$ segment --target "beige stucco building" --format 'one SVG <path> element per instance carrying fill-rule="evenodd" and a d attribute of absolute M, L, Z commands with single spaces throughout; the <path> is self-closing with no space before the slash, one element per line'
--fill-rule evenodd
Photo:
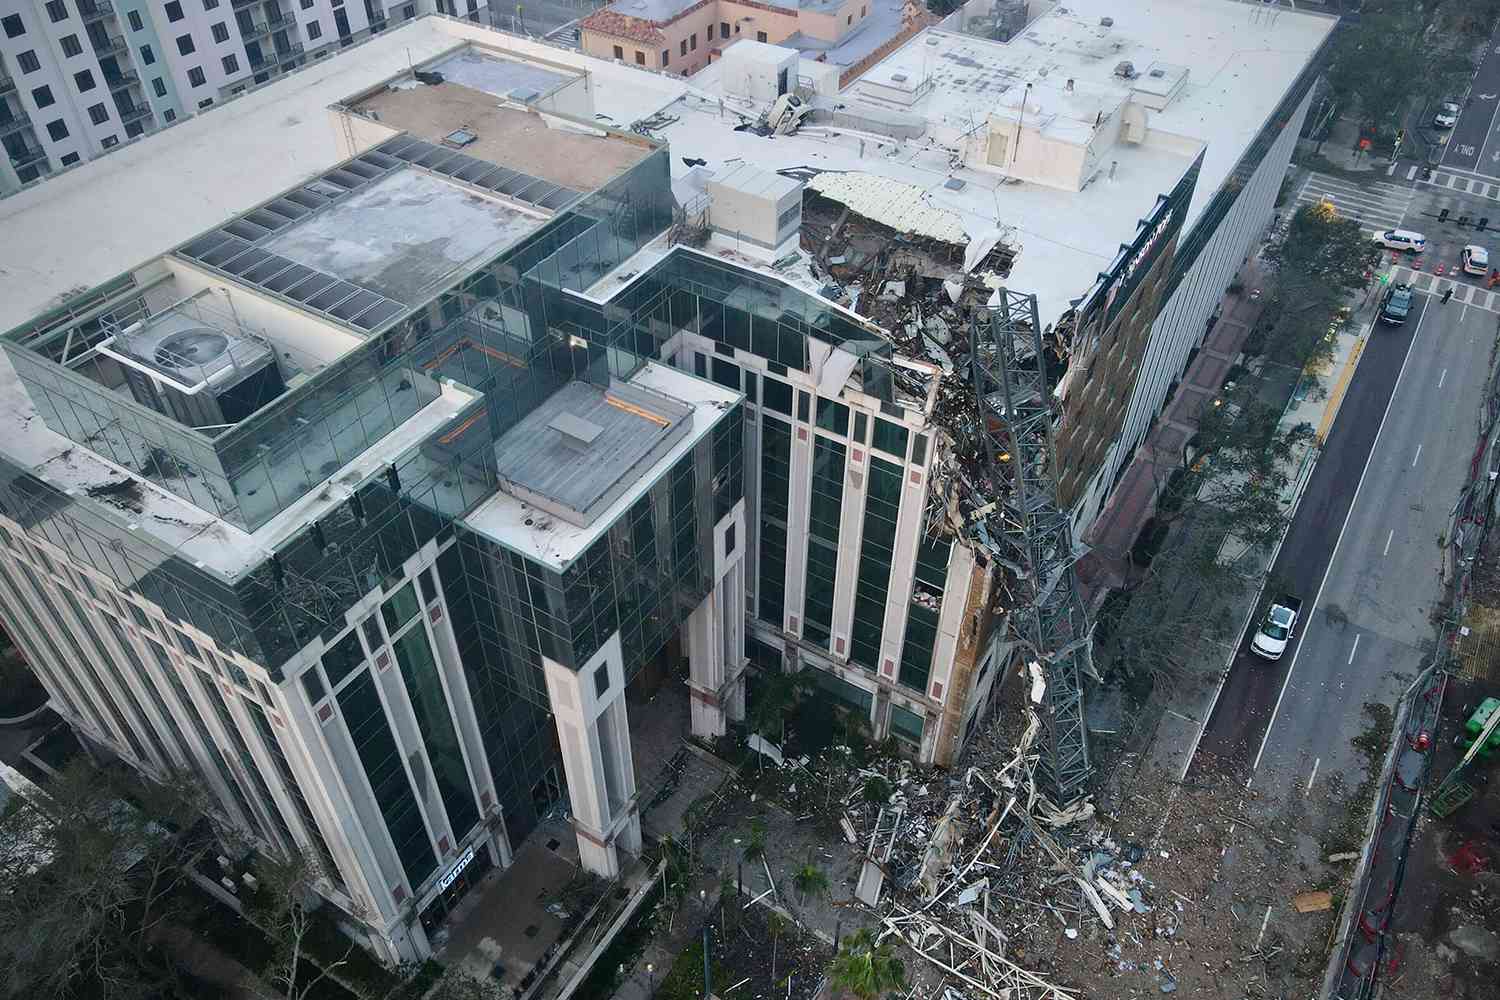
<path fill-rule="evenodd" d="M 873 8 L 871 0 L 786 0 L 776 4 L 745 0 L 622 0 L 580 21 L 582 50 L 592 55 L 688 76 L 707 65 L 726 46 L 741 39 L 796 46 L 798 39 L 812 40 L 823 45 L 836 44 L 861 27 Z"/>

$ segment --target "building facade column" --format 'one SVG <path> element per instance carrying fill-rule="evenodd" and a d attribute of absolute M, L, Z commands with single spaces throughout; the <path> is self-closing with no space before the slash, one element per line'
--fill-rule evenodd
<path fill-rule="evenodd" d="M 636 855 L 641 847 L 640 821 L 625 699 L 625 685 L 620 636 L 618 631 L 577 671 L 543 656 L 549 699 L 558 733 L 581 862 L 585 869 L 605 877 L 615 877 L 621 869 L 620 850 Z"/>
<path fill-rule="evenodd" d="M 684 627 L 689 664 L 689 688 L 691 707 L 691 728 L 693 735 L 708 738 L 724 735 L 729 720 L 743 720 L 745 712 L 744 672 L 746 663 L 745 650 L 746 588 L 744 552 L 746 538 L 744 504 L 742 500 L 714 527 L 714 586 L 689 617 Z"/>

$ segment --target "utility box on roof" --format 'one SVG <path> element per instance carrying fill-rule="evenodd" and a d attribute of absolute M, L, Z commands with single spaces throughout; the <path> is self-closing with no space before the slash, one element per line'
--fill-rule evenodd
<path fill-rule="evenodd" d="M 799 54 L 797 50 L 742 38 L 725 49 L 719 61 L 720 82 L 724 93 L 763 102 L 773 102 L 780 94 L 794 91 L 797 87 Z"/>
<path fill-rule="evenodd" d="M 707 183 L 706 190 L 710 200 L 709 221 L 713 234 L 720 242 L 732 244 L 747 251 L 777 252 L 796 239 L 801 222 L 802 186 L 800 182 L 742 163 Z"/>

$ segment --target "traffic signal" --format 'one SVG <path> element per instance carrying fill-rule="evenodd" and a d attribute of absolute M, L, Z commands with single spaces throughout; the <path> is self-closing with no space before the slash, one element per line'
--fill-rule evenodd
<path fill-rule="evenodd" d="M 1438 221 L 1441 223 L 1446 223 L 1450 213 L 1449 208 L 1444 208 L 1439 211 Z"/>
<path fill-rule="evenodd" d="M 1477 231 L 1485 231 L 1488 225 L 1488 217 L 1481 216 L 1476 225 Z"/>
<path fill-rule="evenodd" d="M 1457 220 L 1457 225 L 1461 228 L 1465 228 L 1468 224 L 1470 220 L 1468 216 L 1461 214 Z"/>
<path fill-rule="evenodd" d="M 1405 133 L 1403 128 L 1396 133 L 1394 145 L 1394 151 L 1398 153 L 1402 147 Z"/>

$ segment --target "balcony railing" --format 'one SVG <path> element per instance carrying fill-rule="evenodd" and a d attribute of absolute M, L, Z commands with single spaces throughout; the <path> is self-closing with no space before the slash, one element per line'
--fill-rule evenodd
<path fill-rule="evenodd" d="M 241 24 L 241 34 L 243 40 L 248 40 L 262 36 L 268 33 L 272 29 L 268 23 L 261 21 L 252 21 L 247 29 Z"/>
<path fill-rule="evenodd" d="M 11 154 L 10 159 L 15 168 L 20 169 L 36 163 L 40 161 L 44 162 L 46 158 L 45 150 L 40 147 L 25 148 L 22 152 Z"/>
<path fill-rule="evenodd" d="M 274 58 L 278 61 L 284 61 L 301 55 L 304 51 L 304 45 L 299 42 L 293 42 L 277 48 L 274 51 Z"/>
<path fill-rule="evenodd" d="M 121 70 L 105 77 L 106 83 L 111 91 L 119 90 L 139 83 L 139 75 L 133 70 Z"/>
<path fill-rule="evenodd" d="M 231 0 L 231 7 L 235 10 L 245 9 L 263 1 L 264 0 Z"/>
<path fill-rule="evenodd" d="M 0 96 L 16 89 L 16 85 L 14 80 L 2 71 L 0 71 Z"/>
<path fill-rule="evenodd" d="M 28 117 L 22 115 L 10 119 L 0 124 L 0 137 L 8 136 L 33 126 Z"/>
<path fill-rule="evenodd" d="M 115 11 L 113 4 L 110 0 L 94 0 L 90 3 L 79 3 L 79 16 L 86 23 L 114 15 Z"/>
<path fill-rule="evenodd" d="M 120 113 L 120 118 L 123 124 L 127 124 L 151 117 L 153 113 L 151 108 L 145 105 L 141 105 L 129 109 Z"/>
<path fill-rule="evenodd" d="M 125 52 L 128 48 L 128 43 L 123 37 L 115 36 L 109 36 L 102 40 L 94 40 L 92 44 L 95 52 L 98 56 L 103 56 Z"/>

